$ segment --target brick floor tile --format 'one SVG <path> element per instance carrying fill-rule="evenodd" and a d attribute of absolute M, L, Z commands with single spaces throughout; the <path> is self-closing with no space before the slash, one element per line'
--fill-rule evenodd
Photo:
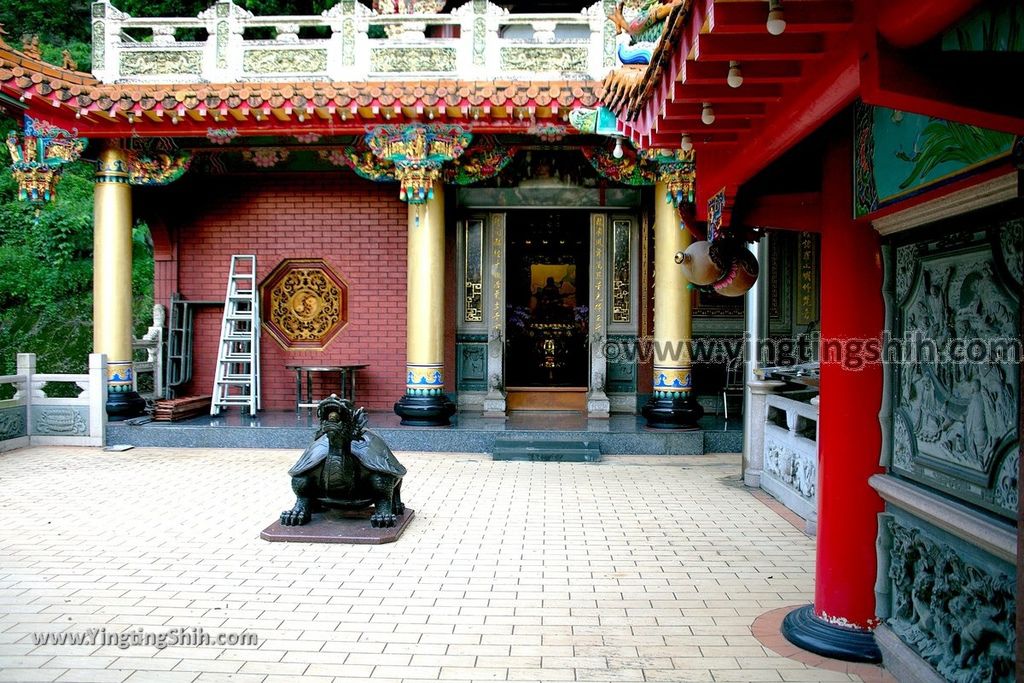
<path fill-rule="evenodd" d="M 846 680 L 833 673 L 781 657 L 759 645 L 772 634 L 750 628 L 765 611 L 810 601 L 813 592 L 814 543 L 737 484 L 737 456 L 608 458 L 599 466 L 552 463 L 496 463 L 481 455 L 399 454 L 409 471 L 402 494 L 416 507 L 417 516 L 399 543 L 383 546 L 318 546 L 264 543 L 257 533 L 291 502 L 285 473 L 298 454 L 293 451 L 251 450 L 241 459 L 217 450 L 135 449 L 124 455 L 95 449 L 41 447 L 5 453 L 0 463 L 0 682 L 108 677 L 118 683 L 224 680 L 261 683 L 454 680 L 577 681 L 581 682 L 751 680 Z M 73 632 L 92 626 L 153 631 L 202 626 L 212 632 L 250 632 L 260 637 L 258 647 L 144 648 L 34 646 L 32 633 L 48 630 Z M 31 505 L 41 494 L 67 501 L 60 511 Z M 236 483 L 229 491 L 207 475 L 214 468 Z M 467 505 L 487 513 L 464 518 Z"/>

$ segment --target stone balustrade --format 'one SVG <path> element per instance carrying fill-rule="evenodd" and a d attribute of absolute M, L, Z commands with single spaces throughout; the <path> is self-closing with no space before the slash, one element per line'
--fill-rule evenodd
<path fill-rule="evenodd" d="M 763 460 L 759 486 L 807 521 L 809 531 L 813 530 L 817 519 L 818 415 L 817 396 L 816 392 L 796 391 L 783 394 L 771 393 L 763 394 L 765 398 L 763 449 Z"/>
<path fill-rule="evenodd" d="M 11 398 L 0 400 L 0 452 L 30 445 L 62 445 L 103 446 L 106 425 L 106 357 L 101 354 L 90 354 L 88 374 L 45 374 L 36 372 L 36 354 L 17 354 L 17 374 L 0 376 L 0 386 L 13 385 L 16 390 Z M 71 397 L 50 396 L 48 385 L 56 384 L 74 384 L 78 393 Z"/>
<path fill-rule="evenodd" d="M 194 18 L 133 18 L 104 0 L 92 4 L 93 74 L 103 83 L 154 83 L 169 84 L 277 81 L 356 81 L 418 78 L 456 80 L 598 80 L 614 65 L 615 29 L 606 16 L 615 3 L 601 0 L 578 13 L 513 14 L 485 0 L 471 0 L 448 14 L 377 14 L 355 0 L 343 0 L 320 15 L 294 16 L 257 16 L 227 0 L 220 0 Z"/>

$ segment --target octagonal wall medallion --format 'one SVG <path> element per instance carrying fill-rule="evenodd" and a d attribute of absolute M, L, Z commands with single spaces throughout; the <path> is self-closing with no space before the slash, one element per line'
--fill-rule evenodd
<path fill-rule="evenodd" d="M 348 322 L 348 284 L 324 259 L 285 259 L 260 284 L 261 310 L 263 327 L 283 348 L 291 350 L 323 350 Z"/>

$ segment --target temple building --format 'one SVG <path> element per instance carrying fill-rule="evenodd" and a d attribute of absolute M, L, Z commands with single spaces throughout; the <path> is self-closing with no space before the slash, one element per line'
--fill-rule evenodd
<path fill-rule="evenodd" d="M 317 16 L 260 17 L 227 0 L 187 18 L 131 17 L 105 0 L 92 3 L 92 73 L 43 63 L 30 43 L 18 49 L 0 40 L 0 105 L 25 123 L 8 142 L 24 200 L 43 204 L 58 192 L 61 164 L 80 157 L 95 159 L 95 352 L 105 354 L 110 419 L 138 416 L 146 405 L 135 391 L 131 328 L 131 225 L 144 220 L 155 245 L 155 302 L 168 310 L 161 386 L 166 398 L 212 394 L 215 412 L 293 411 L 341 386 L 371 411 L 398 413 L 403 425 L 441 427 L 467 418 L 499 421 L 521 411 L 572 411 L 595 433 L 616 416 L 634 416 L 636 433 L 708 429 L 707 413 L 743 413 L 744 483 L 775 495 L 817 529 L 816 600 L 787 618 L 782 631 L 799 647 L 840 659 L 883 662 L 899 680 L 1014 680 L 1019 556 L 1020 424 L 1024 111 L 1008 91 L 1007 74 L 1020 74 L 1024 15 L 1012 1 L 697 0 L 557 3 L 541 14 L 525 3 L 344 0 Z"/>

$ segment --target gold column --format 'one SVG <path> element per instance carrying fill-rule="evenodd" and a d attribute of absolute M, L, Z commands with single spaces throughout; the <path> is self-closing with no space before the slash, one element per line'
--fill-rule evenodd
<path fill-rule="evenodd" d="M 100 154 L 94 188 L 94 289 L 93 342 L 94 352 L 107 354 L 108 412 L 112 417 L 126 417 L 139 414 L 145 402 L 133 391 L 132 346 L 132 207 L 126 153 L 116 142 L 110 142 Z"/>
<path fill-rule="evenodd" d="M 407 344 L 407 395 L 428 396 L 442 395 L 444 387 L 444 200 L 443 184 L 434 182 L 433 197 L 422 204 L 409 204 L 408 211 Z"/>
<path fill-rule="evenodd" d="M 395 410 L 402 418 L 402 425 L 446 425 L 456 408 L 444 393 L 444 281 L 445 247 L 444 192 L 443 183 L 434 182 L 432 194 L 422 203 L 410 203 L 408 208 L 407 339 L 406 394 L 395 406 Z"/>
<path fill-rule="evenodd" d="M 692 336 L 691 299 L 688 283 L 675 259 L 676 253 L 685 249 L 691 242 L 690 232 L 681 228 L 678 211 L 673 204 L 665 201 L 667 190 L 665 182 L 658 182 L 655 187 L 655 270 L 654 333 L 653 395 L 657 399 L 688 398 L 692 389 L 690 360 L 688 345 Z"/>

